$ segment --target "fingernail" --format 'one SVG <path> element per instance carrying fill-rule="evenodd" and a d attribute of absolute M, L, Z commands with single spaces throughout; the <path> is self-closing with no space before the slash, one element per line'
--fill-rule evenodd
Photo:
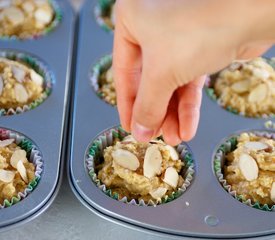
<path fill-rule="evenodd" d="M 132 134 L 134 135 L 135 139 L 141 142 L 149 142 L 152 138 L 154 134 L 154 130 L 150 129 L 148 129 L 148 128 L 141 125 L 137 123 L 134 123 L 133 125 Z"/>

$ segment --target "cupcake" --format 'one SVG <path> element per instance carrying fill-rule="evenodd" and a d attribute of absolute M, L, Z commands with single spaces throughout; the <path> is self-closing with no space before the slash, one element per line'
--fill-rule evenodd
<path fill-rule="evenodd" d="M 271 64 L 274 61 L 261 58 L 257 58 L 247 62 L 234 62 L 227 68 L 220 72 L 211 84 L 210 89 L 213 88 L 212 96 L 214 96 L 223 107 L 240 114 L 249 117 L 257 117 L 274 116 L 275 112 L 275 107 L 274 103 L 275 99 L 275 71 Z"/>
<path fill-rule="evenodd" d="M 100 26 L 102 26 L 105 30 L 110 31 L 114 30 L 115 25 L 115 21 L 114 8 L 115 0 L 100 0 L 98 4 L 95 9 L 95 14 L 97 21 L 98 22 Z"/>
<path fill-rule="evenodd" d="M 23 198 L 27 196 L 27 194 L 33 190 L 37 183 L 40 178 L 42 162 L 38 152 L 34 147 L 31 142 L 18 135 L 6 130 L 0 129 L 0 197 L 0 208 L 6 207 L 11 205 L 19 201 Z"/>
<path fill-rule="evenodd" d="M 235 138 L 233 138 L 219 149 L 223 151 L 221 158 L 221 152 L 216 155 L 216 171 L 220 180 L 226 189 L 234 196 L 243 202 L 249 203 L 249 205 L 257 207 L 261 209 L 265 208 L 272 209 L 275 204 L 275 143 L 274 136 L 269 134 L 262 134 L 258 133 L 244 132 Z M 224 163 L 219 162 L 224 157 Z M 226 147 L 229 143 L 230 147 Z"/>
<path fill-rule="evenodd" d="M 0 108 L 2 111 L 2 115 L 13 114 L 18 110 L 18 112 L 22 112 L 26 110 L 30 109 L 42 102 L 48 95 L 50 91 L 49 87 L 50 83 L 50 79 L 43 79 L 47 74 L 44 75 L 43 71 L 37 63 L 32 59 L 26 56 L 22 55 L 6 55 L 4 53 L 2 58 L 0 55 Z"/>
<path fill-rule="evenodd" d="M 179 152 L 173 147 L 166 144 L 160 139 L 153 140 L 148 143 L 138 142 L 130 135 L 121 134 L 115 130 L 111 135 L 118 135 L 112 138 L 112 144 L 104 146 L 100 152 L 95 153 L 92 145 L 87 163 L 90 175 L 100 188 L 105 189 L 105 192 L 115 199 L 140 205 L 154 205 L 167 202 L 172 200 L 179 196 L 186 188 L 190 183 L 194 172 L 191 154 L 187 152 L 187 148 L 182 145 L 178 148 Z M 110 140 L 112 136 L 108 135 L 106 141 L 101 138 L 103 144 Z"/>
<path fill-rule="evenodd" d="M 1 0 L 0 5 L 0 36 L 5 37 L 16 37 L 22 39 L 34 37 L 38 36 L 42 34 L 51 30 L 57 23 L 60 14 L 56 12 L 51 2 L 47 0 Z"/>
<path fill-rule="evenodd" d="M 91 82 L 94 89 L 96 91 L 98 96 L 108 103 L 113 106 L 116 106 L 117 103 L 116 98 L 116 93 L 114 80 L 113 76 L 112 61 L 112 57 L 111 55 L 107 55 L 101 59 L 100 60 L 93 68 L 91 76 Z"/>

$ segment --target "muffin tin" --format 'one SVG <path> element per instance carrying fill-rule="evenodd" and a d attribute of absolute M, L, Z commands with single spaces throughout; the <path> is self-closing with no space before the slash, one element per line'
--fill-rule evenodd
<path fill-rule="evenodd" d="M 215 102 L 210 99 L 204 91 L 200 123 L 196 137 L 188 144 L 193 153 L 195 164 L 195 176 L 190 186 L 179 198 L 168 203 L 154 207 L 146 206 L 135 206 L 117 201 L 105 195 L 92 181 L 85 166 L 85 154 L 88 147 L 98 134 L 108 128 L 119 124 L 117 109 L 106 103 L 97 96 L 89 82 L 89 73 L 92 66 L 103 56 L 112 52 L 113 36 L 105 32 L 96 22 L 93 9 L 97 1 L 87 1 L 80 15 L 80 24 L 78 44 L 78 51 L 72 112 L 70 153 L 69 157 L 68 172 L 71 187 L 78 199 L 91 211 L 104 218 L 125 226 L 143 231 L 148 231 L 159 234 L 177 237 L 218 238 L 236 238 L 253 237 L 257 239 L 264 239 L 266 235 L 275 234 L 275 212 L 269 212 L 255 209 L 242 203 L 235 199 L 227 192 L 222 187 L 214 173 L 213 159 L 215 151 L 222 141 L 232 134 L 240 131 L 259 130 L 266 130 L 264 124 L 268 119 L 259 119 L 247 118 L 233 114 L 223 109 Z M 266 55 L 270 57 L 275 56 L 275 47 Z"/>
<path fill-rule="evenodd" d="M 43 164 L 43 169 L 40 180 L 34 191 L 29 194 L 26 198 L 12 206 L 0 209 L 0 231 L 8 229 L 12 227 L 29 221 L 37 216 L 47 209 L 55 197 L 59 189 L 62 177 L 62 171 L 64 163 L 64 155 L 65 137 L 67 133 L 67 123 L 68 108 L 67 104 L 70 81 L 71 62 L 72 58 L 73 42 L 75 18 L 69 2 L 65 0 L 56 1 L 61 9 L 63 15 L 61 23 L 50 33 L 36 40 L 23 40 L 21 41 L 13 39 L 0 41 L 0 51 L 22 52 L 34 57 L 46 65 L 48 69 L 54 76 L 53 88 L 49 97 L 39 106 L 29 111 L 15 115 L 5 116 L 0 116 L 0 128 L 10 129 L 29 138 L 41 152 Z"/>

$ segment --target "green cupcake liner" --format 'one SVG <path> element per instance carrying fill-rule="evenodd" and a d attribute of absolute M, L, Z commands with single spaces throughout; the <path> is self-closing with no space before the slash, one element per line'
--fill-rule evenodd
<path fill-rule="evenodd" d="M 31 181 L 23 192 L 20 192 L 15 196 L 10 199 L 5 199 L 2 204 L 1 202 L 0 205 L 0 209 L 1 209 L 12 206 L 25 198 L 35 189 L 39 182 L 43 170 L 43 166 L 42 155 L 41 153 L 31 140 L 20 134 L 10 130 L 4 128 L 0 128 L 0 140 L 10 139 L 14 139 L 16 144 L 27 152 L 27 159 L 35 165 L 35 178 Z"/>
<path fill-rule="evenodd" d="M 223 169 L 225 162 L 225 155 L 233 151 L 237 148 L 238 140 L 238 136 L 241 134 L 235 134 L 229 138 L 223 141 L 223 142 L 217 149 L 214 155 L 214 159 L 213 166 L 215 174 L 218 180 L 224 189 L 233 197 L 242 203 L 243 203 L 249 206 L 260 210 L 269 211 L 275 211 L 275 205 L 271 206 L 257 202 L 255 202 L 251 199 L 246 199 L 241 195 L 232 189 L 231 185 L 229 185 L 224 177 L 223 173 Z M 261 131 L 251 131 L 251 133 L 253 133 L 258 136 L 275 139 L 275 133 L 271 132 Z"/>
<path fill-rule="evenodd" d="M 216 102 L 219 106 L 232 113 L 238 115 L 250 118 L 274 118 L 275 116 L 275 114 L 264 114 L 253 117 L 244 115 L 245 114 L 241 113 L 237 110 L 229 106 L 224 106 L 221 102 L 218 96 L 216 95 L 214 87 L 215 82 L 220 72 L 217 73 L 212 75 L 207 78 L 204 89 L 205 89 L 206 95 L 212 100 Z M 264 58 L 270 66 L 271 65 L 274 69 L 275 67 L 275 58 Z"/>
<path fill-rule="evenodd" d="M 100 27 L 104 29 L 107 32 L 113 32 L 114 28 L 114 26 L 112 26 L 108 25 L 104 19 L 105 18 L 111 18 L 111 13 L 114 3 L 115 5 L 115 0 L 99 0 L 96 6 L 95 5 L 94 13 L 96 20 Z"/>
<path fill-rule="evenodd" d="M 13 108 L 6 109 L 0 108 L 0 116 L 13 115 L 22 113 L 31 110 L 35 108 L 45 101 L 48 98 L 52 91 L 52 87 L 54 82 L 54 76 L 52 72 L 48 70 L 48 69 L 45 64 L 41 61 L 27 54 L 21 52 L 7 51 L 1 51 L 0 53 L 0 57 L 9 59 L 10 60 L 22 62 L 34 70 L 43 77 L 44 81 L 43 88 L 44 90 L 40 97 L 32 102 L 21 107 Z"/>
<path fill-rule="evenodd" d="M 100 91 L 99 82 L 100 77 L 102 74 L 110 69 L 112 65 L 112 54 L 108 54 L 110 55 L 106 55 L 99 59 L 99 61 L 94 64 L 96 65 L 93 65 L 90 71 L 89 76 L 90 83 L 97 96 L 103 100 L 105 102 L 111 105 L 112 106 L 117 106 L 108 101 L 104 98 L 102 92 Z"/>
<path fill-rule="evenodd" d="M 193 156 L 191 151 L 187 145 L 183 143 L 177 146 L 177 150 L 179 154 L 182 161 L 184 161 L 185 165 L 181 172 L 183 177 L 184 181 L 183 185 L 176 191 L 169 195 L 165 195 L 160 201 L 154 200 L 150 200 L 147 202 L 142 199 L 141 200 L 129 199 L 125 196 L 120 196 L 107 187 L 97 178 L 97 174 L 95 170 L 95 167 L 103 156 L 103 152 L 106 147 L 113 145 L 113 141 L 116 139 L 122 140 L 125 136 L 130 135 L 120 127 L 113 127 L 98 135 L 92 142 L 89 146 L 86 152 L 85 157 L 85 164 L 89 175 L 92 180 L 99 189 L 108 196 L 115 200 L 117 200 L 131 205 L 142 206 L 154 206 L 170 202 L 176 199 L 182 195 L 190 185 L 195 173 Z"/>
<path fill-rule="evenodd" d="M 51 24 L 38 34 L 34 35 L 31 35 L 25 38 L 20 38 L 17 36 L 0 36 L 0 40 L 8 41 L 19 40 L 21 41 L 26 40 L 37 40 L 37 39 L 47 35 L 55 30 L 58 26 L 62 20 L 63 16 L 62 10 L 61 9 L 58 4 L 55 0 L 48 0 L 48 1 L 51 5 L 52 6 L 55 13 L 55 16 Z"/>

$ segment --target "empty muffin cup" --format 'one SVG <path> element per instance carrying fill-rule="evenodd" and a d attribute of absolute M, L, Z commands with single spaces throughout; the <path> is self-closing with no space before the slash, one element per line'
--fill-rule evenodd
<path fill-rule="evenodd" d="M 149 143 L 139 143 L 130 135 L 120 127 L 113 127 L 98 135 L 87 148 L 85 156 L 85 164 L 89 175 L 91 179 L 102 192 L 114 199 L 128 204 L 140 206 L 154 206 L 172 201 L 182 195 L 191 183 L 194 176 L 194 163 L 193 156 L 188 146 L 184 142 L 174 148 L 166 144 L 160 139 L 153 140 Z"/>

